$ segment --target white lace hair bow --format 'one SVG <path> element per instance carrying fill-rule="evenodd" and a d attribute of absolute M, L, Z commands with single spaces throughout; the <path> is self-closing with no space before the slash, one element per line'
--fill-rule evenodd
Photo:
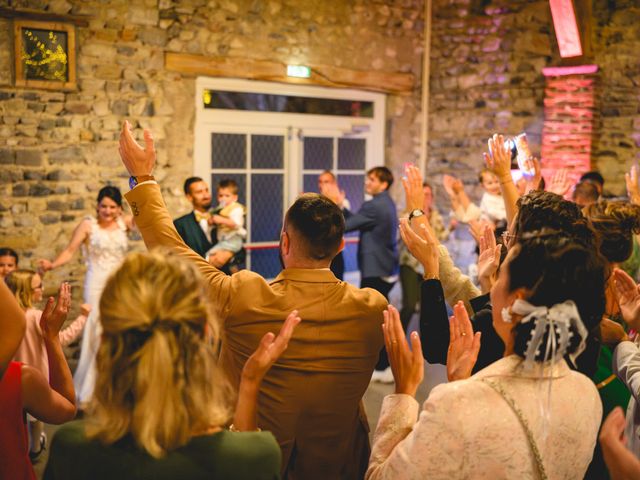
<path fill-rule="evenodd" d="M 545 347 L 544 362 L 555 362 L 563 358 L 567 352 L 571 340 L 575 331 L 580 338 L 580 342 L 576 350 L 568 356 L 574 364 L 576 359 L 585 349 L 588 332 L 581 319 L 577 308 L 574 302 L 570 300 L 554 305 L 549 308 L 542 306 L 535 306 L 518 298 L 511 307 L 511 312 L 523 316 L 521 323 L 535 322 L 527 346 L 525 354 L 525 365 L 530 368 L 534 365 L 535 357 L 540 354 L 547 325 L 549 333 Z"/>
<path fill-rule="evenodd" d="M 544 369 L 546 363 L 552 365 L 563 358 L 567 352 L 572 337 L 576 333 L 580 338 L 580 342 L 577 348 L 569 357 L 575 366 L 577 357 L 585 350 L 588 332 L 581 319 L 577 308 L 574 302 L 569 300 L 551 307 L 535 306 L 518 298 L 511 307 L 511 312 L 523 316 L 521 323 L 534 322 L 534 327 L 531 331 L 531 336 L 526 345 L 525 358 L 522 367 L 526 370 L 532 371 L 538 367 L 541 380 L 548 380 L 539 383 L 540 392 L 538 396 L 542 437 L 545 442 L 547 438 L 551 421 L 552 405 L 551 398 L 552 390 L 553 368 Z M 545 331 L 548 331 L 543 362 L 536 362 L 535 358 L 541 353 Z M 547 391 L 545 396 L 543 392 L 545 383 Z"/>

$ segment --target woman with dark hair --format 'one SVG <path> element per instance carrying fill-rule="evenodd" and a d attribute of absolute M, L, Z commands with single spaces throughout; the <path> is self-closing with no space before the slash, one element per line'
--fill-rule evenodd
<path fill-rule="evenodd" d="M 604 310 L 605 263 L 594 250 L 557 231 L 548 230 L 523 234 L 510 249 L 491 291 L 494 329 L 505 344 L 504 357 L 471 376 L 480 347 L 480 333 L 475 333 L 462 302 L 456 304 L 452 318 L 447 367 L 450 383 L 434 387 L 418 418 L 418 404 L 413 397 L 424 375 L 419 335 L 412 332 L 410 350 L 396 310 L 392 306 L 385 314 L 385 341 L 396 383 L 396 394 L 385 397 L 373 444 L 367 479 L 416 478 L 551 478 L 582 479 L 591 459 L 603 410 L 596 389 L 588 377 L 569 368 L 564 356 L 577 357 L 583 351 L 588 333 L 597 323 Z M 404 223 L 401 232 L 416 256 L 430 246 Z"/>
<path fill-rule="evenodd" d="M 619 266 L 632 255 L 633 248 L 633 240 L 634 234 L 640 233 L 640 206 L 623 201 L 608 201 L 604 200 L 585 207 L 583 212 L 589 224 L 596 233 L 598 240 L 598 249 L 608 263 L 610 271 Z M 602 345 L 600 349 L 597 364 L 598 368 L 593 378 L 601 395 L 605 416 L 617 406 L 626 408 L 630 397 L 630 393 L 622 381 L 617 378 L 612 369 L 612 348 Z M 606 298 L 605 317 L 620 324 L 624 323 L 615 293 L 613 280 L 609 279 L 606 288 Z M 611 324 L 604 323 L 605 327 L 612 328 Z"/>
<path fill-rule="evenodd" d="M 128 249 L 127 232 L 134 227 L 131 215 L 123 215 L 121 190 L 113 186 L 106 186 L 99 190 L 97 198 L 97 216 L 86 216 L 77 226 L 68 245 L 53 261 L 42 259 L 38 261 L 40 269 L 44 272 L 60 267 L 70 261 L 77 250 L 82 247 L 87 268 L 84 285 L 84 302 L 94 307 L 88 318 L 83 335 L 79 362 L 74 375 L 74 381 L 78 403 L 82 408 L 92 397 L 95 375 L 95 358 L 101 332 L 98 317 L 97 307 L 104 284 L 109 276 L 121 263 Z"/>

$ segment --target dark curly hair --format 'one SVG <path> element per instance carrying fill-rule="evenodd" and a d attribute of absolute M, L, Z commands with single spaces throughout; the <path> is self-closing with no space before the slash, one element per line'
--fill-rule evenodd
<path fill-rule="evenodd" d="M 570 300 L 574 302 L 585 326 L 591 332 L 595 331 L 605 311 L 605 285 L 608 274 L 606 263 L 597 250 L 557 230 L 544 229 L 540 231 L 523 234 L 518 243 L 508 265 L 509 273 L 509 291 L 524 288 L 529 294 L 526 300 L 533 305 L 549 307 Z M 523 357 L 535 323 L 529 322 L 515 326 L 515 353 Z M 575 331 L 567 352 L 572 354 L 580 343 Z M 536 355 L 536 360 L 543 361 L 545 352 L 541 351 Z"/>
<path fill-rule="evenodd" d="M 629 258 L 633 249 L 633 234 L 640 234 L 640 206 L 621 200 L 609 201 L 604 200 L 585 207 L 584 213 L 591 227 L 596 233 L 599 239 L 599 251 L 609 262 L 620 263 Z"/>
<path fill-rule="evenodd" d="M 556 230 L 562 234 L 573 238 L 586 246 L 597 248 L 597 238 L 594 232 L 588 226 L 579 206 L 557 194 L 547 191 L 535 190 L 519 198 L 517 203 L 518 211 L 514 227 L 514 235 L 519 238 L 526 234 L 546 229 Z"/>

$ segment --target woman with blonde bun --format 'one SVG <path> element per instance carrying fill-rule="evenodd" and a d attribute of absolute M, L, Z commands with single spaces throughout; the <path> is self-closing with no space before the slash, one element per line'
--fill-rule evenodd
<path fill-rule="evenodd" d="M 255 352 L 247 361 L 243 371 L 233 423 L 226 428 L 232 415 L 231 390 L 218 367 L 219 324 L 213 318 L 199 271 L 187 261 L 163 251 L 131 254 L 107 281 L 100 302 L 100 316 L 103 332 L 97 356 L 97 375 L 94 396 L 86 419 L 62 426 L 53 440 L 44 479 L 186 479 L 277 479 L 280 471 L 280 451 L 274 436 L 256 428 L 256 404 L 259 385 L 265 373 L 286 348 L 289 339 L 300 319 L 295 311 L 288 316 L 278 336 L 266 334 Z"/>

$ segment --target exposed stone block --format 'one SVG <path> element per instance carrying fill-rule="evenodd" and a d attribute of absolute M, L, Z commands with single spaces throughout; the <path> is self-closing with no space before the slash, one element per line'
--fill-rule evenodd
<path fill-rule="evenodd" d="M 67 170 L 62 169 L 58 169 L 51 172 L 47 174 L 47 180 L 53 181 L 57 181 L 70 180 L 74 178 Z"/>
<path fill-rule="evenodd" d="M 29 188 L 28 184 L 24 183 L 17 183 L 13 185 L 12 190 L 12 195 L 15 197 L 24 197 L 29 195 Z"/>
<path fill-rule="evenodd" d="M 60 220 L 60 216 L 59 214 L 49 213 L 45 213 L 47 214 L 40 215 L 39 218 L 40 222 L 46 225 L 58 223 Z"/>
<path fill-rule="evenodd" d="M 39 197 L 43 197 L 51 194 L 52 190 L 47 186 L 41 183 L 37 183 L 32 185 L 29 187 L 29 194 L 30 196 Z"/>
<path fill-rule="evenodd" d="M 78 147 L 72 146 L 74 147 L 67 147 L 55 150 L 49 153 L 49 163 L 53 164 L 60 163 L 64 164 L 69 163 L 80 162 L 84 160 L 82 149 Z"/>
<path fill-rule="evenodd" d="M 44 180 L 46 176 L 44 171 L 30 170 L 26 170 L 24 173 L 24 179 L 27 180 Z"/>
<path fill-rule="evenodd" d="M 37 150 L 16 150 L 16 164 L 21 165 L 34 166 L 38 166 L 42 165 L 43 159 L 43 155 L 41 151 Z"/>
<path fill-rule="evenodd" d="M 91 104 L 87 102 L 77 101 L 70 101 L 66 102 L 64 107 L 67 112 L 77 114 L 86 114 L 90 112 L 91 108 Z"/>
<path fill-rule="evenodd" d="M 125 116 L 129 114 L 129 102 L 125 100 L 116 100 L 116 101 L 112 103 L 111 110 L 114 115 L 118 115 Z"/>
<path fill-rule="evenodd" d="M 65 211 L 69 208 L 69 204 L 67 202 L 59 200 L 51 200 L 47 202 L 47 210 L 58 211 Z"/>
<path fill-rule="evenodd" d="M 167 31 L 160 28 L 154 27 L 145 27 L 147 28 L 142 28 L 138 34 L 138 39 L 144 43 L 155 46 L 164 46 L 167 42 Z"/>
<path fill-rule="evenodd" d="M 16 157 L 15 150 L 9 149 L 0 149 L 0 164 L 11 164 L 15 163 Z"/>

